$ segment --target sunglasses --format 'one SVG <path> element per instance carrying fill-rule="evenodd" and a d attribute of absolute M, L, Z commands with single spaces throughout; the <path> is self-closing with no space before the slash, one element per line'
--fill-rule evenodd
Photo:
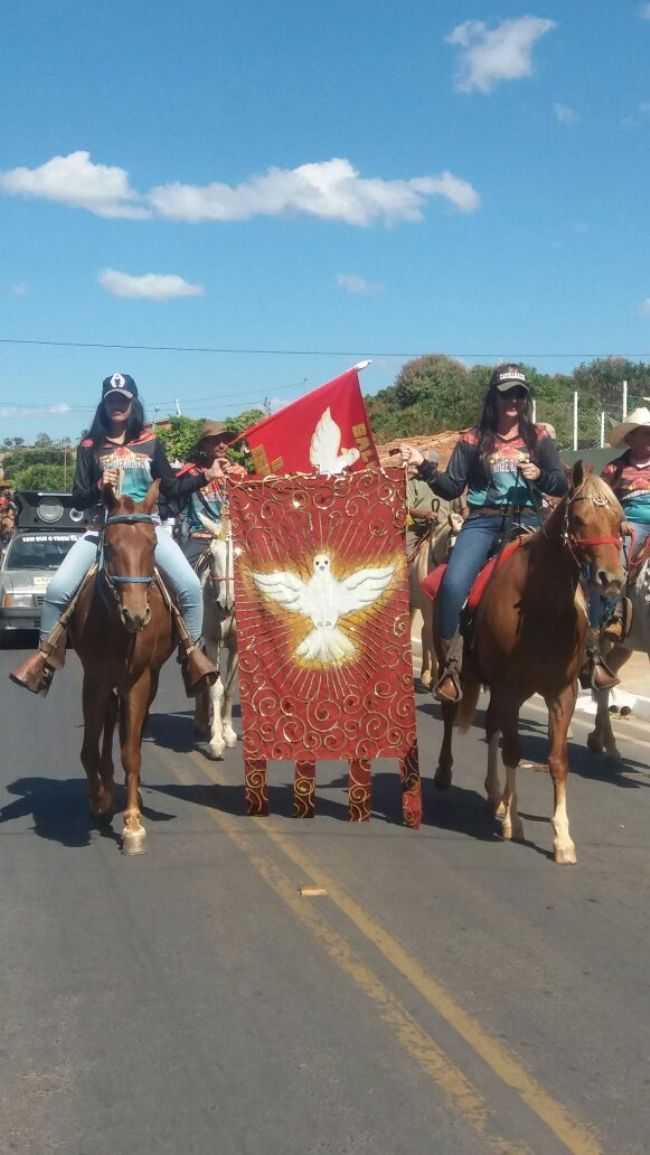
<path fill-rule="evenodd" d="M 524 400 L 528 396 L 527 391 L 517 386 L 505 391 L 500 391 L 498 396 L 502 399 L 507 401 L 518 400 Z"/>

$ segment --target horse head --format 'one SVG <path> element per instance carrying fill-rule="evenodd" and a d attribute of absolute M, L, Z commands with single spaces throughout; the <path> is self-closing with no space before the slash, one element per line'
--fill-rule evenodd
<path fill-rule="evenodd" d="M 115 601 L 122 624 L 129 633 L 136 634 L 145 628 L 150 621 L 149 588 L 154 578 L 156 535 L 153 512 L 158 503 L 159 485 L 157 480 L 151 486 L 144 500 L 138 503 L 127 497 L 117 497 L 111 486 L 105 486 L 103 493 L 108 514 L 104 528 L 102 545 L 103 559 L 102 571 L 105 582 Z"/>
<path fill-rule="evenodd" d="M 208 551 L 209 573 L 216 590 L 216 601 L 221 610 L 229 613 L 234 607 L 234 558 L 235 552 L 230 521 L 226 516 L 219 523 L 213 520 L 203 513 L 199 513 L 199 517 L 203 526 L 211 535 Z"/>
<path fill-rule="evenodd" d="M 564 502 L 562 538 L 578 567 L 582 581 L 606 597 L 617 597 L 622 590 L 625 576 L 621 558 L 621 529 L 624 518 L 623 509 L 608 485 L 593 472 L 592 468 L 579 461 L 574 465 L 569 493 Z"/>

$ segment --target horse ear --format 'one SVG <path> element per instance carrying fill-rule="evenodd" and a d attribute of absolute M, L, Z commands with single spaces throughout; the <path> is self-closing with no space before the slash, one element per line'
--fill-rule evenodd
<path fill-rule="evenodd" d="M 582 460 L 579 460 L 574 463 L 572 474 L 572 488 L 575 490 L 581 486 L 585 477 L 585 470 Z"/>
<path fill-rule="evenodd" d="M 115 493 L 113 486 L 109 484 L 103 486 L 102 492 L 104 504 L 109 513 L 114 511 L 118 503 L 118 499 Z"/>
<path fill-rule="evenodd" d="M 146 513 L 150 514 L 158 504 L 160 485 L 160 480 L 156 480 L 151 485 L 142 503 L 142 510 Z"/>

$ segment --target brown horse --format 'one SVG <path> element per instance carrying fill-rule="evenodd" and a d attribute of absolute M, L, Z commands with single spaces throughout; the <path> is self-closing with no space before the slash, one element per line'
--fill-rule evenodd
<path fill-rule="evenodd" d="M 518 715 L 522 704 L 535 693 L 543 695 L 549 714 L 549 768 L 554 787 L 554 858 L 560 864 L 576 862 L 575 846 L 570 836 L 566 804 L 566 782 L 568 770 L 568 731 L 576 701 L 578 675 L 582 664 L 588 622 L 583 588 L 591 585 L 607 596 L 619 594 L 625 576 L 620 561 L 622 509 L 607 484 L 576 463 L 570 490 L 540 530 L 524 539 L 520 547 L 496 565 L 477 610 L 469 650 L 462 667 L 463 698 L 460 705 L 443 705 L 445 730 L 435 782 L 441 789 L 451 784 L 452 728 L 457 710 L 461 727 L 469 724 L 483 683 L 491 692 L 487 714 L 488 762 L 485 786 L 489 804 L 501 821 L 503 838 L 523 839 L 523 828 L 517 810 L 516 771 L 520 758 Z M 505 790 L 500 791 L 498 757 L 500 734 L 506 775 Z"/>
<path fill-rule="evenodd" d="M 111 487 L 104 488 L 104 499 L 108 512 L 101 549 L 103 564 L 82 589 L 72 621 L 71 639 L 84 667 L 83 692 L 84 733 L 81 760 L 87 775 L 90 812 L 98 822 L 110 822 L 113 816 L 114 794 L 112 751 L 114 730 L 118 715 L 122 763 L 125 771 L 127 795 L 122 842 L 124 853 L 142 853 L 146 832 L 141 820 L 140 779 L 142 731 L 148 712 L 157 690 L 160 669 L 174 649 L 174 629 L 169 605 L 158 581 L 154 559 L 156 536 L 152 512 L 157 505 L 159 482 L 155 482 L 141 504 L 127 497 L 117 499 Z"/>

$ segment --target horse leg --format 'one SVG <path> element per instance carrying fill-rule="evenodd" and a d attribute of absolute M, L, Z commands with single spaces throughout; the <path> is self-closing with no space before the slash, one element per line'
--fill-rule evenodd
<path fill-rule="evenodd" d="M 121 753 L 123 766 L 125 771 L 127 798 L 123 818 L 124 824 L 122 842 L 122 849 L 127 854 L 136 854 L 144 852 L 146 832 L 141 820 L 140 775 L 142 730 L 151 698 L 152 682 L 152 671 L 147 667 L 136 683 L 128 691 L 123 706 L 121 721 Z"/>
<path fill-rule="evenodd" d="M 567 687 L 556 697 L 546 699 L 549 716 L 549 730 L 550 748 L 548 762 L 554 788 L 554 810 L 552 820 L 554 832 L 554 861 L 559 864 L 574 864 L 576 860 L 576 848 L 570 836 L 569 823 L 566 804 L 566 790 L 569 765 L 567 735 L 575 704 L 578 688 L 573 684 Z"/>
<path fill-rule="evenodd" d="M 82 701 L 84 720 L 84 737 L 80 756 L 88 781 L 89 810 L 94 818 L 103 818 L 106 812 L 106 802 L 100 766 L 100 739 L 105 722 L 106 712 L 109 707 L 110 690 L 106 691 L 84 673 Z"/>
<path fill-rule="evenodd" d="M 594 697 L 597 704 L 597 710 L 594 730 L 587 736 L 587 745 L 590 751 L 601 754 L 605 750 L 608 756 L 618 760 L 620 756 L 611 724 L 611 718 L 609 712 L 609 702 L 610 692 L 606 690 L 594 691 Z M 622 646 L 616 645 L 607 654 L 607 663 L 616 674 L 631 656 L 631 651 Z"/>
<path fill-rule="evenodd" d="M 208 749 L 210 757 L 216 760 L 222 760 L 226 744 L 223 729 L 223 715 L 224 683 L 222 675 L 208 688 L 207 693 L 210 720 L 209 724 Z M 212 637 L 205 640 L 205 647 L 207 655 L 218 669 L 220 668 L 221 652 L 221 639 Z"/>
<path fill-rule="evenodd" d="M 500 782 L 500 740 L 501 736 L 493 700 L 491 696 L 486 718 L 486 738 L 488 747 L 487 768 L 485 783 L 486 795 L 489 809 L 495 817 L 502 818 L 504 813 L 502 802 L 502 792 Z"/>
<path fill-rule="evenodd" d="M 112 819 L 114 807 L 114 777 L 113 754 L 113 739 L 119 704 L 117 693 L 111 690 L 105 710 L 101 757 L 99 768 L 99 772 L 103 794 L 102 805 L 102 816 L 108 820 Z"/>
<path fill-rule="evenodd" d="M 452 750 L 453 727 L 458 703 L 442 702 L 442 711 L 444 727 L 443 739 L 440 751 L 438 766 L 434 778 L 434 785 L 439 789 L 447 789 L 451 786 L 453 761 Z"/>
<path fill-rule="evenodd" d="M 501 806 L 498 811 L 502 826 L 502 836 L 504 840 L 524 841 L 523 825 L 518 813 L 516 785 L 516 774 L 521 755 L 518 728 L 518 703 L 509 700 L 500 710 L 503 726 L 503 757 L 506 779 Z"/>
<path fill-rule="evenodd" d="M 430 599 L 423 596 L 421 609 L 422 615 L 421 645 L 422 655 L 422 667 L 420 679 L 423 687 L 428 690 L 435 684 L 437 669 L 437 663 L 433 646 L 433 606 Z"/>
<path fill-rule="evenodd" d="M 234 749 L 238 740 L 238 736 L 232 724 L 233 698 L 234 682 L 239 668 L 239 659 L 236 636 L 231 634 L 226 642 L 227 658 L 224 682 L 224 696 L 222 706 L 223 732 L 226 746 Z"/>

